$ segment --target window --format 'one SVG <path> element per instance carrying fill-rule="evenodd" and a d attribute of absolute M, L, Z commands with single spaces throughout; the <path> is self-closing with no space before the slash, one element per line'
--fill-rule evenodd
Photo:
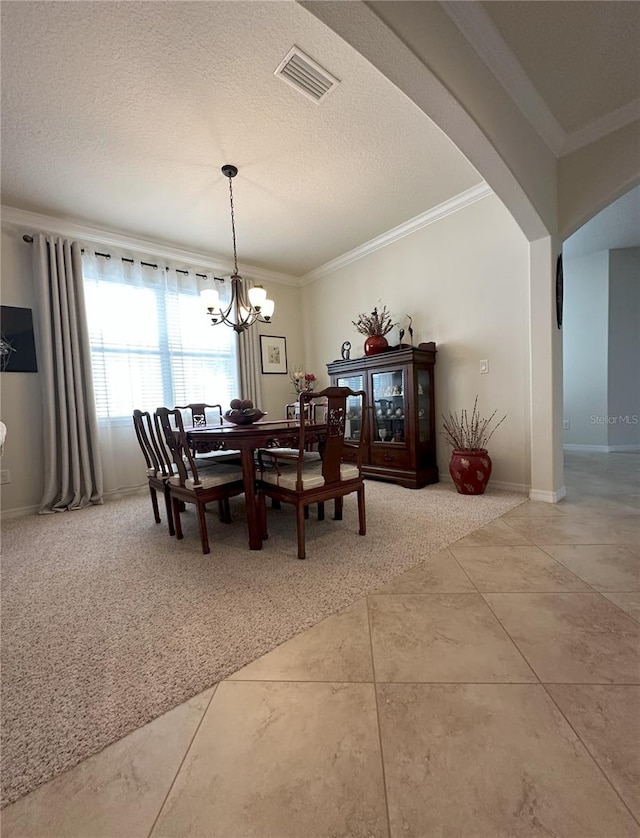
<path fill-rule="evenodd" d="M 129 422 L 134 408 L 153 411 L 156 407 L 202 401 L 227 405 L 238 392 L 237 339 L 234 331 L 224 326 L 212 327 L 198 296 L 203 281 L 214 282 L 212 275 L 203 280 L 191 269 L 186 275 L 172 267 L 144 265 L 136 260 L 133 264 L 114 255 L 109 259 L 86 252 L 83 259 L 86 303 L 97 413 L 100 420 L 127 418 Z"/>

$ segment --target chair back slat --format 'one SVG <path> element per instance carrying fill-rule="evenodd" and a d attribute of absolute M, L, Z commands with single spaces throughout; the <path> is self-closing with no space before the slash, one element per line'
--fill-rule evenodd
<path fill-rule="evenodd" d="M 171 456 L 156 432 L 152 418 L 149 412 L 136 409 L 133 414 L 134 429 L 148 469 L 152 469 L 157 476 L 168 477 L 173 473 Z"/>
<path fill-rule="evenodd" d="M 153 415 L 159 437 L 163 440 L 171 454 L 181 485 L 185 484 L 186 480 L 190 478 L 189 471 L 195 484 L 200 483 L 196 464 L 188 445 L 180 409 L 169 409 L 165 407 L 158 407 Z"/>
<path fill-rule="evenodd" d="M 134 428 L 138 442 L 145 460 L 147 469 L 153 469 L 156 473 L 159 469 L 159 464 L 150 442 L 148 434 L 143 422 L 145 416 L 149 418 L 149 413 L 135 409 L 133 412 L 133 420 Z"/>

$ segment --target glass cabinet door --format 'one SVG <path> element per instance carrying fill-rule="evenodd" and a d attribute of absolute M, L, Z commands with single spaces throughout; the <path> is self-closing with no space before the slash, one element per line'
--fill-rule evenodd
<path fill-rule="evenodd" d="M 373 421 L 373 428 L 372 443 L 405 444 L 405 382 L 402 368 L 390 371 L 377 373 L 372 373 Z"/>
<path fill-rule="evenodd" d="M 418 439 L 420 443 L 430 441 L 431 418 L 430 411 L 430 371 L 425 369 L 419 369 L 417 375 L 417 394 L 418 416 Z"/>
<path fill-rule="evenodd" d="M 362 406 L 360 397 L 348 397 L 347 402 L 347 413 L 345 427 L 345 440 L 358 441 L 362 430 Z M 342 387 L 347 387 L 355 391 L 359 391 L 364 389 L 364 382 L 363 375 L 352 375 L 337 378 L 337 386 Z"/>

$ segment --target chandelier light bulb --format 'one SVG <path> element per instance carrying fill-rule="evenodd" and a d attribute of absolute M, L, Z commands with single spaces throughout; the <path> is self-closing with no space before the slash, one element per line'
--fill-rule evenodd
<path fill-rule="evenodd" d="M 273 300 L 269 299 L 265 299 L 260 310 L 261 315 L 266 322 L 269 322 L 273 314 L 275 308 L 275 304 Z"/>
<path fill-rule="evenodd" d="M 219 292 L 215 289 L 206 288 L 200 292 L 200 298 L 203 303 L 209 312 L 220 309 L 219 298 Z"/>
<path fill-rule="evenodd" d="M 267 293 L 262 286 L 255 286 L 250 288 L 248 292 L 249 301 L 252 306 L 258 310 L 260 310 L 267 297 Z"/>

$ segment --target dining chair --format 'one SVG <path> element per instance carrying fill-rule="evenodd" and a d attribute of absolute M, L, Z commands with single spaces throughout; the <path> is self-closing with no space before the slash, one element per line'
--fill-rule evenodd
<path fill-rule="evenodd" d="M 305 410 L 305 414 L 308 421 L 314 422 L 322 422 L 325 414 L 327 405 L 326 398 L 320 398 L 319 394 L 313 393 L 314 401 L 306 403 Z M 285 405 L 285 418 L 288 420 L 297 420 L 300 414 L 300 400 Z M 306 394 L 308 396 L 312 391 Z"/>
<path fill-rule="evenodd" d="M 179 410 L 185 427 L 198 428 L 215 425 L 223 426 L 223 410 L 221 404 L 195 403 L 190 403 L 182 406 L 174 406 L 174 410 Z M 240 464 L 240 451 L 211 451 L 205 442 L 191 442 L 190 447 L 191 453 L 195 458 L 198 454 L 205 455 L 208 460 L 216 460 Z M 188 424 L 184 423 L 187 418 Z"/>
<path fill-rule="evenodd" d="M 360 397 L 363 414 L 366 409 L 366 395 L 364 391 L 355 391 L 345 387 L 330 387 L 317 393 L 305 393 L 300 396 L 300 425 L 297 442 L 293 449 L 261 449 L 258 453 L 258 508 L 263 534 L 267 535 L 266 497 L 294 505 L 296 509 L 298 558 L 305 559 L 305 508 L 314 503 L 321 505 L 330 499 L 335 501 L 335 519 L 342 519 L 342 504 L 344 496 L 353 492 L 357 493 L 359 525 L 359 535 L 366 535 L 365 497 L 362 466 L 366 433 L 362 433 L 358 443 L 345 444 L 346 406 L 348 397 Z M 326 431 L 321 451 L 308 451 L 307 427 L 311 422 L 304 407 L 306 403 L 312 403 L 314 399 L 325 399 Z M 348 457 L 351 462 L 345 460 L 348 447 Z"/>
<path fill-rule="evenodd" d="M 171 502 L 168 484 L 168 480 L 174 472 L 166 450 L 159 441 L 149 412 L 136 409 L 133 412 L 133 420 L 135 432 L 147 466 L 147 476 L 155 523 L 161 523 L 157 497 L 157 492 L 161 492 L 164 498 L 169 532 L 172 537 L 175 533 Z"/>
<path fill-rule="evenodd" d="M 209 465 L 205 468 L 196 464 L 188 443 L 180 410 L 158 407 L 153 415 L 157 433 L 171 453 L 176 473 L 169 477 L 167 484 L 171 500 L 176 535 L 179 540 L 183 538 L 180 514 L 181 510 L 181 503 L 192 503 L 196 506 L 203 553 L 207 555 L 210 551 L 205 513 L 207 504 L 216 501 L 220 502 L 223 512 L 220 518 L 226 523 L 230 523 L 229 498 L 243 493 L 242 469 L 235 464 L 222 461 Z"/>

